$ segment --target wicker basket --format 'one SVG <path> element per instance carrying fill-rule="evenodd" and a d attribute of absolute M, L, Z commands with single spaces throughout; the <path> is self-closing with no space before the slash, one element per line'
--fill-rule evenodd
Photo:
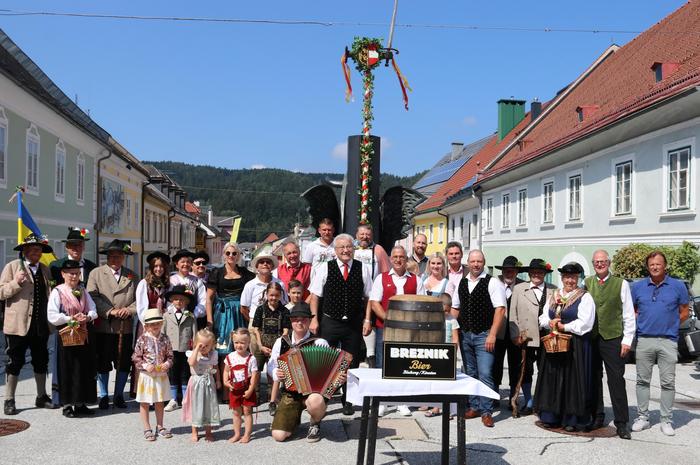
<path fill-rule="evenodd" d="M 64 347 L 75 346 L 80 346 L 84 345 L 87 341 L 87 328 L 83 325 L 75 327 L 67 326 L 60 330 L 59 334 L 61 338 L 62 344 Z"/>
<path fill-rule="evenodd" d="M 551 333 L 541 338 L 542 345 L 544 346 L 546 352 L 551 353 L 560 353 L 569 351 L 570 345 L 571 335 L 567 334 L 557 333 Z"/>

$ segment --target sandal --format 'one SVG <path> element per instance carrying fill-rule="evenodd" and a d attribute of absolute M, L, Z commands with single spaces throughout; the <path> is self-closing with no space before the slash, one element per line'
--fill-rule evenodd
<path fill-rule="evenodd" d="M 144 430 L 144 439 L 149 442 L 152 442 L 156 440 L 156 437 L 153 431 L 149 429 L 150 430 Z"/>
<path fill-rule="evenodd" d="M 162 426 L 158 426 L 160 427 L 157 427 L 157 434 L 162 437 L 168 439 L 173 437 L 171 431 Z"/>
<path fill-rule="evenodd" d="M 442 413 L 440 409 L 430 409 L 425 412 L 425 416 L 427 417 L 431 417 L 440 416 Z"/>

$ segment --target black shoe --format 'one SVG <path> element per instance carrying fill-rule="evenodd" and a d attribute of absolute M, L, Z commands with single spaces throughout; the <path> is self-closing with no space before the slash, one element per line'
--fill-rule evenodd
<path fill-rule="evenodd" d="M 590 423 L 585 426 L 584 431 L 588 432 L 602 428 L 606 426 L 604 419 L 597 418 L 596 420 Z"/>
<path fill-rule="evenodd" d="M 629 440 L 631 439 L 631 435 L 626 425 L 620 425 L 622 426 L 618 426 L 616 431 L 618 436 L 622 439 L 626 439 Z"/>
<path fill-rule="evenodd" d="M 354 408 L 352 404 L 348 402 L 346 402 L 343 406 L 343 407 L 342 411 L 343 415 L 349 416 L 354 415 Z"/>
<path fill-rule="evenodd" d="M 82 406 L 75 407 L 74 410 L 76 414 L 80 415 L 91 416 L 95 414 L 95 412 L 94 411 L 89 409 L 86 405 L 80 405 Z"/>
<path fill-rule="evenodd" d="M 124 409 L 128 408 L 122 396 L 115 396 L 113 399 L 113 404 L 115 408 Z"/>
<path fill-rule="evenodd" d="M 533 411 L 534 410 L 530 407 L 524 407 L 521 409 L 519 409 L 519 413 L 521 416 L 525 416 L 532 415 Z"/>
<path fill-rule="evenodd" d="M 15 405 L 15 400 L 13 399 L 9 399 L 4 401 L 4 414 L 7 415 L 16 415 L 18 412 Z"/>
<path fill-rule="evenodd" d="M 51 398 L 46 395 L 41 395 L 43 396 L 38 396 L 35 401 L 35 405 L 37 408 L 54 409 L 57 407 L 52 403 Z"/>
<path fill-rule="evenodd" d="M 68 418 L 77 418 L 77 415 L 75 410 L 70 406 L 68 406 L 63 408 L 63 416 L 64 416 Z"/>
<path fill-rule="evenodd" d="M 367 357 L 367 362 L 368 368 L 375 368 L 376 366 L 376 357 L 374 356 L 371 356 Z"/>
<path fill-rule="evenodd" d="M 107 396 L 105 396 L 100 398 L 98 406 L 100 410 L 107 410 L 109 407 L 109 397 Z"/>
<path fill-rule="evenodd" d="M 270 402 L 269 405 L 269 412 L 270 416 L 275 416 L 276 412 L 277 406 L 275 402 Z"/>

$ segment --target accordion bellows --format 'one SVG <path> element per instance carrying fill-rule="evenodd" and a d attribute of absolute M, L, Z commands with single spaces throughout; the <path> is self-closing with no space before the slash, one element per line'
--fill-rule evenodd
<path fill-rule="evenodd" d="M 297 392 L 304 395 L 308 395 L 312 393 L 319 393 L 324 397 L 330 399 L 335 391 L 342 384 L 338 380 L 341 374 L 346 373 L 353 358 L 351 354 L 342 350 L 324 346 L 308 345 L 300 348 L 293 348 L 280 356 L 278 360 L 278 367 L 285 372 L 284 384 L 287 390 L 291 392 Z"/>

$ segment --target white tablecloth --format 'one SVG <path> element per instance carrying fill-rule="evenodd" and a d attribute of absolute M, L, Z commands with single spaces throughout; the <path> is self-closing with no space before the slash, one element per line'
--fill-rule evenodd
<path fill-rule="evenodd" d="M 436 395 L 448 395 L 452 394 L 463 395 L 475 395 L 487 397 L 498 400 L 501 396 L 481 382 L 464 374 L 458 373 L 456 380 L 420 380 L 408 379 L 404 380 L 388 379 L 382 379 L 382 369 L 358 368 L 349 370 L 347 380 L 347 401 L 357 405 L 362 405 L 364 397 Z M 402 404 L 407 403 L 405 398 L 395 400 Z"/>

